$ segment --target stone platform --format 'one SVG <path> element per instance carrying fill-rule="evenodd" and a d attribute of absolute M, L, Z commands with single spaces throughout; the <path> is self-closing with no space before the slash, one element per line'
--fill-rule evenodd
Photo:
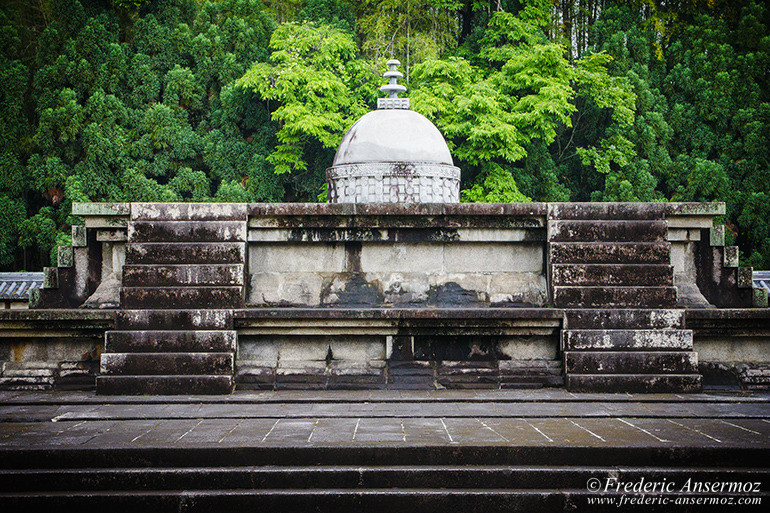
<path fill-rule="evenodd" d="M 0 405 L 0 502 L 14 510 L 96 511 L 213 511 L 228 507 L 312 511 L 419 509 L 426 511 L 550 511 L 573 509 L 618 510 L 618 500 L 629 510 L 723 511 L 730 501 L 740 510 L 765 511 L 770 483 L 770 394 L 751 393 L 651 394 L 573 394 L 561 389 L 495 391 L 333 391 L 236 392 L 228 396 L 102 396 L 79 392 L 1 392 Z M 681 491 L 696 482 L 757 483 L 757 491 Z M 612 487 L 643 482 L 676 483 L 663 493 L 625 492 Z M 629 503 L 643 497 L 659 502 Z"/>

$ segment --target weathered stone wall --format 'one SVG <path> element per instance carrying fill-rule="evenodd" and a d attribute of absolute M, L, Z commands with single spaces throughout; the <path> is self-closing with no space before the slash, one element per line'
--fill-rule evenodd
<path fill-rule="evenodd" d="M 406 305 L 515 305 L 542 306 L 548 301 L 541 244 L 532 243 L 478 242 L 455 243 L 422 241 L 424 242 L 272 243 L 252 244 L 249 249 L 250 286 L 248 305 L 259 306 Z"/>
<path fill-rule="evenodd" d="M 559 217 L 546 221 L 549 210 L 567 219 L 593 211 L 635 214 L 646 210 L 643 205 L 627 205 L 533 204 L 260 204 L 236 206 L 247 214 L 246 308 L 235 316 L 239 343 L 236 368 L 238 382 L 259 388 L 325 387 L 344 388 L 367 382 L 372 386 L 531 386 L 557 383 L 562 356 L 559 346 L 564 312 L 551 307 L 548 280 L 600 280 L 605 275 L 569 274 L 563 269 L 549 275 L 549 267 L 558 267 L 546 261 L 548 230 L 563 228 Z M 18 321 L 0 318 L 1 359 L 8 378 L 44 376 L 47 383 L 66 370 L 61 365 L 93 369 L 93 354 L 102 351 L 104 323 L 119 302 L 129 216 L 136 209 L 174 213 L 175 205 L 76 204 L 72 212 L 85 218 L 85 226 L 73 227 L 73 247 L 61 250 L 59 266 L 45 270 L 45 288 L 34 303 L 39 309 L 19 335 Z M 740 312 L 767 299 L 752 291 L 746 268 L 738 267 L 737 248 L 724 246 L 723 233 L 711 224 L 714 216 L 724 213 L 722 204 L 656 204 L 655 208 L 665 219 L 654 221 L 658 246 L 670 243 L 678 307 L 725 312 L 726 317 L 710 320 L 723 332 L 687 325 L 679 328 L 695 330 L 695 346 L 702 366 L 724 365 L 736 370 L 748 360 L 764 364 L 765 331 L 745 333 Z M 87 334 L 53 315 L 53 326 L 61 332 L 42 331 L 48 312 L 39 308 L 90 308 L 99 310 L 60 310 L 80 320 L 96 314 Z M 622 230 L 614 230 L 615 245 L 639 242 Z M 619 271 L 599 285 L 611 287 L 629 278 Z M 578 222 L 586 237 L 599 228 L 588 219 Z M 564 230 L 551 234 L 575 243 Z M 732 313 L 712 307 L 740 307 Z M 641 223 L 621 221 L 618 226 L 637 226 Z M 768 317 L 762 317 L 756 326 L 766 326 Z"/>

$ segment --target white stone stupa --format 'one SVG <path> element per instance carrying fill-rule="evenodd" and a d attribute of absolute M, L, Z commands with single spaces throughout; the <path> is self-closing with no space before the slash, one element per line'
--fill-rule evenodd
<path fill-rule="evenodd" d="M 419 113 L 409 110 L 409 98 L 399 98 L 397 93 L 406 91 L 405 87 L 396 81 L 404 75 L 397 70 L 399 60 L 388 60 L 389 70 L 383 74 L 390 82 L 379 89 L 389 95 L 378 100 L 378 109 L 362 116 L 344 136 L 335 156 L 332 167 L 327 168 L 328 200 L 332 203 L 459 203 L 460 168 L 454 166 L 450 152 L 442 135 L 433 123 Z"/>

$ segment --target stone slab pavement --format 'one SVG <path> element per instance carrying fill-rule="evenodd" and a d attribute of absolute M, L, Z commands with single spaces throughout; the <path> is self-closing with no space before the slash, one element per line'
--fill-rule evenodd
<path fill-rule="evenodd" d="M 560 389 L 533 390 L 350 391 L 238 391 L 228 396 L 98 396 L 91 392 L 0 392 L 0 450 L 43 448 L 175 448 L 256 447 L 370 446 L 374 445 L 435 446 L 628 447 L 770 447 L 770 394 L 718 391 L 687 395 L 671 394 L 573 394 Z"/>

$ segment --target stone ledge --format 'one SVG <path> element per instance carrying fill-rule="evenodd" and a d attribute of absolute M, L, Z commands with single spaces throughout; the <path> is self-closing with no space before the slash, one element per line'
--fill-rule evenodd
<path fill-rule="evenodd" d="M 76 321 L 81 320 L 112 321 L 115 316 L 115 310 L 66 309 L 30 309 L 26 310 L 0 310 L 0 322 L 5 321 Z"/>
<path fill-rule="evenodd" d="M 770 322 L 770 308 L 744 308 L 740 309 L 732 308 L 721 309 L 713 308 L 707 309 L 686 309 L 685 312 L 688 323 L 692 320 L 765 320 Z"/>
<path fill-rule="evenodd" d="M 551 308 L 440 308 L 397 308 L 250 308 L 235 310 L 233 315 L 235 319 L 350 319 L 496 319 L 551 319 L 562 320 L 564 310 Z"/>
<path fill-rule="evenodd" d="M 255 203 L 248 206 L 249 216 L 260 217 L 283 216 L 325 216 L 329 215 L 344 216 L 354 215 L 373 216 L 387 216 L 391 215 L 400 216 L 408 215 L 413 216 L 431 215 L 468 216 L 496 216 L 500 215 L 535 216 L 545 217 L 546 213 L 546 203 L 457 203 L 453 204 L 439 203 L 422 203 L 400 204 L 378 203 L 363 204 L 345 203 L 332 204 L 324 203 Z"/>

